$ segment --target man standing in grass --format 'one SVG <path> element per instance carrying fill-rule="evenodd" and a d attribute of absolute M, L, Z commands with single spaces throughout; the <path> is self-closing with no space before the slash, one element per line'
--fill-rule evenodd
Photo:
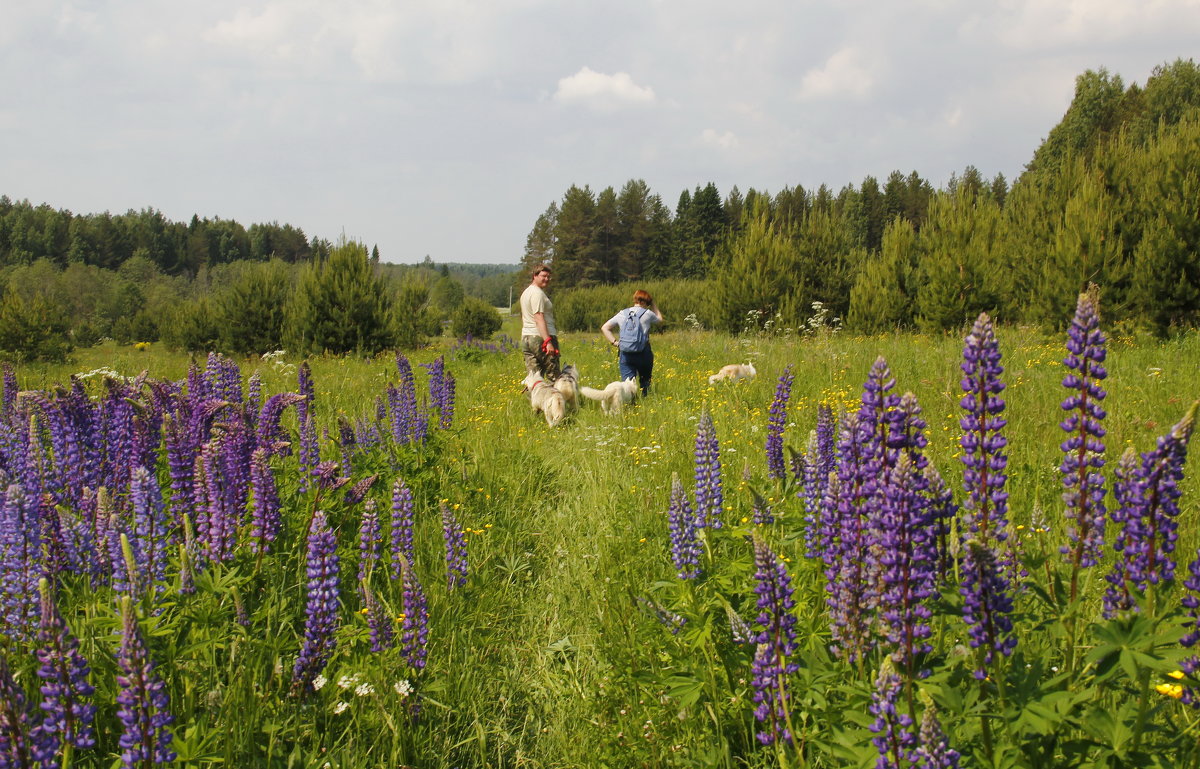
<path fill-rule="evenodd" d="M 522 350 L 527 372 L 536 372 L 549 383 L 555 381 L 560 375 L 559 350 L 552 303 L 544 291 L 551 278 L 551 269 L 542 263 L 532 270 L 532 282 L 523 292 L 519 301 L 522 320 Z"/>

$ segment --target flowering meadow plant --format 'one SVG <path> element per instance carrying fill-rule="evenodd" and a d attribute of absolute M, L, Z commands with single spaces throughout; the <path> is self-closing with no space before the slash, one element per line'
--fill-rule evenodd
<path fill-rule="evenodd" d="M 369 358 L 320 357 L 279 368 L 272 359 L 173 358 L 160 346 L 80 362 L 71 372 L 111 367 L 113 376 L 21 369 L 5 372 L 0 422 L 0 766 L 358 766 L 964 767 L 1196 767 L 1200 655 L 1200 506 L 1187 456 L 1197 410 L 1190 404 L 1200 336 L 1145 345 L 1108 329 L 1094 296 L 1084 297 L 1061 335 L 977 320 L 960 337 L 757 334 L 738 341 L 700 328 L 656 335 L 655 392 L 614 418 L 587 402 L 553 431 L 531 415 L 520 389 L 521 360 L 503 347 L 475 356 L 436 340 L 429 348 Z M 579 333 L 562 340 L 585 385 L 610 381 L 616 365 L 603 343 Z M 758 379 L 707 385 L 732 352 L 755 360 Z"/>

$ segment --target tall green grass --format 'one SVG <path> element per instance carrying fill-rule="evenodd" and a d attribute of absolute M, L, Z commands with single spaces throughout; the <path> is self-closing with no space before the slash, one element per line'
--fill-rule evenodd
<path fill-rule="evenodd" d="M 455 425 L 422 455 L 407 459 L 399 475 L 417 491 L 417 569 L 431 601 L 430 664 L 418 685 L 423 714 L 413 722 L 393 685 L 405 675 L 395 656 L 370 655 L 353 591 L 357 522 L 349 509 L 336 516 L 344 576 L 343 637 L 327 673 L 332 682 L 304 703 L 286 697 L 302 609 L 302 536 L 311 498 L 287 494 L 290 551 L 255 573 L 247 560 L 206 573 L 197 595 L 166 612 L 162 634 L 151 631 L 151 649 L 169 682 L 182 765 L 312 767 L 569 767 L 774 766 L 782 759 L 755 741 L 746 656 L 730 653 L 719 622 L 671 635 L 646 603 L 699 606 L 718 595 L 738 597 L 748 607 L 750 551 L 735 535 L 713 540 L 706 556 L 713 583 L 681 588 L 670 563 L 665 512 L 673 472 L 690 488 L 696 425 L 702 409 L 710 411 L 720 439 L 728 523 L 735 528 L 751 515 L 752 491 L 761 493 L 785 521 L 778 540 L 796 584 L 802 644 L 815 661 L 828 642 L 819 565 L 805 560 L 799 531 L 804 509 L 794 490 L 766 479 L 764 452 L 767 416 L 777 378 L 788 365 L 795 374 L 784 442 L 802 450 L 820 403 L 854 410 L 871 363 L 883 355 L 897 379 L 897 391 L 916 393 L 928 419 L 928 455 L 954 490 L 962 487 L 957 445 L 962 339 L 952 336 L 731 337 L 704 331 L 677 330 L 652 337 L 656 361 L 652 396 L 612 419 L 591 404 L 552 430 L 522 395 L 520 353 L 472 355 L 446 361 L 459 385 Z M 1065 540 L 1058 473 L 1063 339 L 1031 328 L 999 329 L 1007 383 L 1010 517 L 1028 551 L 1052 555 Z M 1199 394 L 1200 335 L 1190 334 L 1165 343 L 1110 341 L 1106 437 L 1110 468 L 1125 445 L 1148 451 Z M 796 711 L 814 745 L 826 738 L 819 766 L 853 765 L 861 754 L 832 745 L 836 738 L 861 739 L 868 714 L 838 711 L 831 703 L 862 704 L 866 685 L 831 663 L 805 668 Z M 396 372 L 391 358 L 311 360 L 319 425 L 372 412 L 374 399 Z M 69 366 L 26 367 L 17 372 L 22 389 L 46 388 L 102 366 L 127 374 L 182 379 L 188 359 L 155 349 L 142 351 L 111 345 L 80 351 Z M 438 505 L 444 498 L 470 533 L 471 582 L 463 591 L 446 591 Z M 618 376 L 614 352 L 597 333 L 562 334 L 563 362 L 579 366 L 582 384 L 600 387 Z M 88 651 L 102 661 L 113 649 L 111 606 L 84 600 L 74 618 Z M 1196 552 L 1198 501 L 1194 472 L 1184 482 L 1180 562 Z M 295 389 L 295 373 L 285 365 L 242 360 L 244 374 L 260 373 L 268 393 Z M 1162 701 L 1153 717 L 1160 728 L 1195 729 L 1195 721 L 1177 701 Z M 732 362 L 754 362 L 757 379 L 708 385 L 706 376 Z M 1054 664 L 1062 656 L 1054 637 L 1022 638 L 1023 649 Z M 375 691 L 359 696 L 337 686 L 336 678 L 357 675 Z M 411 355 L 415 367 L 447 352 L 444 342 Z M 375 494 L 386 511 L 393 476 L 385 470 Z M 238 600 L 253 613 L 252 633 L 234 622 Z M 1096 615 L 1101 586 L 1096 575 L 1085 613 Z M 81 756 L 79 766 L 108 766 L 112 755 Z M 1045 519 L 1050 531 L 1033 532 L 1034 519 Z M 397 606 L 398 588 L 385 599 Z"/>

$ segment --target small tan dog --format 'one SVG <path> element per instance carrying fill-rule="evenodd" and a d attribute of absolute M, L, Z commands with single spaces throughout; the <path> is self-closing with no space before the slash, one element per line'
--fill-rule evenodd
<path fill-rule="evenodd" d="M 576 367 L 572 364 L 564 367 L 559 377 L 554 383 L 554 388 L 562 394 L 566 413 L 571 413 L 579 409 L 578 385 L 578 372 Z"/>
<path fill-rule="evenodd" d="M 524 380 L 525 389 L 529 396 L 532 409 L 535 413 L 540 412 L 546 419 L 548 426 L 553 427 L 565 417 L 565 404 L 563 394 L 548 383 L 536 372 L 529 372 Z"/>
<path fill-rule="evenodd" d="M 718 381 L 723 380 L 753 379 L 757 373 L 754 365 L 750 363 L 745 364 L 730 364 L 723 367 L 715 374 L 708 377 L 709 384 L 713 384 Z"/>
<path fill-rule="evenodd" d="M 585 386 L 580 388 L 580 393 L 588 398 L 599 401 L 604 414 L 611 415 L 619 414 L 625 404 L 631 403 L 638 395 L 640 391 L 636 378 L 631 378 L 621 381 L 615 381 L 608 384 L 603 390 L 599 390 Z"/>

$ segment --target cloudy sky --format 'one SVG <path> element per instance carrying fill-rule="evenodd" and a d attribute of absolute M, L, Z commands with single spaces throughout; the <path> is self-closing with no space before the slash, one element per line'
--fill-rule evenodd
<path fill-rule="evenodd" d="M 205 2 L 4 0 L 0 38 L 0 194 L 84 213 L 153 207 L 175 221 L 197 214 L 251 223 L 279 221 L 332 241 L 344 235 L 378 247 L 386 261 L 518 262 L 534 220 L 573 183 L 598 190 L 640 177 L 673 208 L 681 191 L 714 181 L 719 190 L 858 185 L 864 177 L 916 170 L 937 187 L 968 165 L 1013 179 L 1070 102 L 1076 74 L 1102 67 L 1130 82 L 1143 83 L 1157 64 L 1200 56 L 1200 0 L 739 0 L 399 0 L 209 0 Z"/>

